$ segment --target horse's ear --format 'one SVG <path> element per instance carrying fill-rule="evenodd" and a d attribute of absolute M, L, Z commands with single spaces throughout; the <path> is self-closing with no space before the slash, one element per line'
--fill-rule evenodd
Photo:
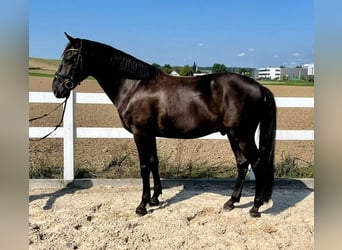
<path fill-rule="evenodd" d="M 64 33 L 65 35 L 71 43 L 76 39 L 70 36 L 70 35 L 65 32 Z"/>

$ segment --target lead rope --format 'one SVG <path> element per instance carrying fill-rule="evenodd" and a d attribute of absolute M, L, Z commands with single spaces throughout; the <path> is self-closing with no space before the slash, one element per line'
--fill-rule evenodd
<path fill-rule="evenodd" d="M 30 119 L 29 118 L 29 122 L 36 120 L 38 120 L 48 116 L 50 114 L 57 110 L 58 108 L 64 104 L 63 112 L 61 118 L 59 122 L 52 131 L 47 134 L 44 136 L 40 138 L 36 139 L 29 138 L 30 141 L 40 141 L 46 138 L 54 132 L 60 127 L 63 122 L 64 115 L 68 98 L 68 96 L 63 103 L 60 104 L 55 108 L 51 111 L 42 115 L 41 116 Z"/>

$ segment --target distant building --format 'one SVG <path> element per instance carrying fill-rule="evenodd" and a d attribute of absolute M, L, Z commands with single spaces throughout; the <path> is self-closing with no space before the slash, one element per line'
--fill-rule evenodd
<path fill-rule="evenodd" d="M 259 78 L 258 77 L 258 69 L 254 68 L 251 70 L 251 77 L 255 79 Z"/>
<path fill-rule="evenodd" d="M 281 71 L 281 79 L 287 80 L 294 79 L 307 79 L 307 68 L 300 67 L 298 68 L 282 68 Z"/>
<path fill-rule="evenodd" d="M 206 75 L 209 73 L 201 72 L 199 73 L 193 73 L 193 76 L 197 76 Z"/>
<path fill-rule="evenodd" d="M 282 68 L 281 73 L 281 78 L 286 80 L 289 79 L 302 79 L 306 80 L 311 81 L 314 79 L 314 64 L 304 64 L 300 67 L 294 68 Z"/>
<path fill-rule="evenodd" d="M 314 79 L 314 64 L 304 64 L 300 67 L 292 68 L 287 68 L 283 67 L 279 68 L 268 67 L 264 68 L 259 68 L 257 71 L 257 78 L 259 79 L 280 80 L 286 80 L 301 79 L 308 80 L 310 81 Z"/>
<path fill-rule="evenodd" d="M 307 75 L 310 76 L 314 76 L 314 64 L 303 64 L 303 68 L 307 68 Z"/>
<path fill-rule="evenodd" d="M 180 76 L 180 75 L 177 71 L 173 70 L 170 74 L 170 75 L 175 76 Z"/>
<path fill-rule="evenodd" d="M 259 68 L 258 71 L 258 78 L 261 79 L 266 79 L 275 80 L 280 79 L 281 73 L 281 69 L 279 68 L 274 68 L 269 67 L 265 68 Z"/>

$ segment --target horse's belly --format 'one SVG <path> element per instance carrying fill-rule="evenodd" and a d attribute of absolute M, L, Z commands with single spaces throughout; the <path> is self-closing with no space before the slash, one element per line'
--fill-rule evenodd
<path fill-rule="evenodd" d="M 220 127 L 219 123 L 211 119 L 202 119 L 186 116 L 182 117 L 178 117 L 177 119 L 173 119 L 170 117 L 164 117 L 159 124 L 157 131 L 157 136 L 163 137 L 174 138 L 183 138 L 185 139 L 196 138 L 204 136 L 214 132 L 220 131 L 221 125 Z"/>

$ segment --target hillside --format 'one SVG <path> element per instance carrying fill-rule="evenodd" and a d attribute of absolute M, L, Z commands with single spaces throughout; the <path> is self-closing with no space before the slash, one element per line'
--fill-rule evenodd
<path fill-rule="evenodd" d="M 29 71 L 30 75 L 41 75 L 41 76 L 45 75 L 49 76 L 54 74 L 56 72 L 60 62 L 60 60 L 45 59 L 37 58 L 31 58 L 30 56 L 29 61 Z"/>

